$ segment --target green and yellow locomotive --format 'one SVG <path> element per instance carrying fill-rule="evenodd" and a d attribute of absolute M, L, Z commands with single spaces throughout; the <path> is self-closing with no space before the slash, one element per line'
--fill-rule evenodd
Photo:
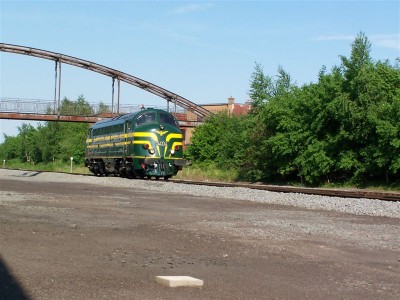
<path fill-rule="evenodd" d="M 179 124 L 173 115 L 163 110 L 157 109 L 144 109 L 137 112 L 116 117 L 112 119 L 98 122 L 90 128 L 86 142 L 85 166 L 87 166 L 92 173 L 99 176 L 111 174 L 132 178 L 138 177 L 142 178 L 147 177 L 149 178 L 154 177 L 158 180 L 161 176 L 166 180 L 177 174 L 182 168 L 184 164 L 183 153 L 183 135 L 179 128 Z"/>

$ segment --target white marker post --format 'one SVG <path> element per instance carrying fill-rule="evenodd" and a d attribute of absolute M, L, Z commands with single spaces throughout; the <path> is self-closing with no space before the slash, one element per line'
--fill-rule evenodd
<path fill-rule="evenodd" d="M 3 163 L 3 168 L 5 168 L 5 166 L 6 160 L 4 158 Z"/>
<path fill-rule="evenodd" d="M 70 162 L 71 160 L 70 167 L 70 173 L 72 173 L 73 161 L 73 157 L 70 157 Z"/>

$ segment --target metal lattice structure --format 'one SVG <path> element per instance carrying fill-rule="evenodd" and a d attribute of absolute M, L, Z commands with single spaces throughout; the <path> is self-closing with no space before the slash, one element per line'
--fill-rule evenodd
<path fill-rule="evenodd" d="M 22 46 L 0 43 L 0 51 L 31 56 L 54 61 L 56 62 L 56 91 L 57 89 L 57 66 L 60 74 L 58 93 L 60 93 L 61 77 L 61 63 L 67 64 L 92 71 L 113 78 L 113 96 L 114 94 L 114 83 L 115 79 L 119 82 L 121 81 L 147 91 L 166 100 L 168 107 L 170 102 L 181 107 L 197 116 L 198 121 L 201 121 L 211 113 L 208 110 L 183 97 L 169 91 L 156 85 L 136 77 L 114 69 L 92 62 L 85 60 L 62 54 L 39 49 Z M 119 88 L 118 90 L 118 108 L 119 106 Z M 57 98 L 61 98 L 59 94 Z"/>

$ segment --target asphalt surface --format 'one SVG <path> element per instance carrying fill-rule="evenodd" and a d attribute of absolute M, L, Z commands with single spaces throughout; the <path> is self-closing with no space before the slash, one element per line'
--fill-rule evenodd
<path fill-rule="evenodd" d="M 363 216 L 219 198 L 192 196 L 146 190 L 78 183 L 42 181 L 3 175 L 0 180 L 0 299 L 389 299 L 400 299 L 400 257 L 399 242 L 400 220 L 395 218 Z M 200 288 L 168 288 L 155 283 L 156 275 L 184 275 L 202 279 L 205 285 Z"/>

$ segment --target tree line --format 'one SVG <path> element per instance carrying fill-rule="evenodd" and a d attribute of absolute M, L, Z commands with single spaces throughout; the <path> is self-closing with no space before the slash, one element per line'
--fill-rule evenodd
<path fill-rule="evenodd" d="M 295 181 L 310 185 L 317 185 L 328 182 L 367 182 L 372 180 L 394 182 L 400 180 L 400 76 L 399 59 L 393 64 L 388 61 L 375 61 L 370 57 L 371 43 L 363 33 L 359 33 L 353 42 L 350 57 L 340 56 L 341 64 L 328 71 L 323 65 L 319 73 L 317 82 L 298 86 L 292 82 L 290 75 L 280 66 L 276 78 L 264 74 L 262 66 L 257 63 L 251 76 L 249 95 L 254 104 L 248 115 L 228 117 L 225 113 L 210 116 L 203 125 L 197 127 L 185 155 L 195 163 L 213 164 L 222 169 L 230 168 L 238 171 L 238 178 L 253 181 L 280 182 Z"/>
<path fill-rule="evenodd" d="M 40 124 L 36 127 L 29 124 L 24 124 L 18 128 L 18 136 L 12 136 L 4 135 L 4 141 L 0 146 L 0 158 L 7 161 L 14 160 L 33 164 L 42 163 L 68 162 L 72 156 L 77 164 L 83 164 L 85 153 L 85 142 L 89 124 L 64 122 L 45 122 L 44 125 Z M 74 101 L 64 98 L 61 104 L 60 109 L 61 114 L 66 114 L 77 113 L 85 115 L 90 115 L 92 114 L 90 105 L 86 102 L 83 96 L 79 96 L 77 100 Z M 49 114 L 53 111 L 49 106 Z"/>

